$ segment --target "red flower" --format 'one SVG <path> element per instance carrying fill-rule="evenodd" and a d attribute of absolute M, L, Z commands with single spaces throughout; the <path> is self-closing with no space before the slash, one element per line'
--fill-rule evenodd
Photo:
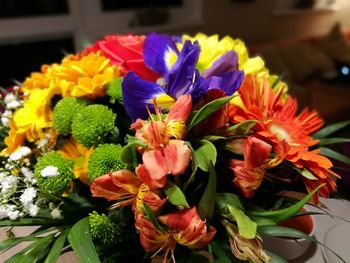
<path fill-rule="evenodd" d="M 96 52 L 100 51 L 102 55 L 110 59 L 111 63 L 115 65 L 120 66 L 121 75 L 125 75 L 127 72 L 132 71 L 136 73 L 140 78 L 150 81 L 155 81 L 159 76 L 158 74 L 151 70 L 144 64 L 143 53 L 143 49 L 145 36 L 123 35 L 110 35 L 101 40 L 97 42 L 93 45 L 83 51 L 83 55 L 88 54 L 92 52 Z"/>

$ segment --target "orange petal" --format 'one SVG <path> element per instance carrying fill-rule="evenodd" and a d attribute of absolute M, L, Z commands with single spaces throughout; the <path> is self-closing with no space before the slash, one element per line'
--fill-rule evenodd
<path fill-rule="evenodd" d="M 245 167 L 248 168 L 256 168 L 262 166 L 265 162 L 271 153 L 272 147 L 271 145 L 253 136 L 249 136 L 251 137 L 248 137 L 243 147 L 243 151 L 245 163 Z"/>
<path fill-rule="evenodd" d="M 137 194 L 140 187 L 141 183 L 140 179 L 133 173 L 128 170 L 118 170 L 120 171 L 113 172 L 109 174 L 113 183 L 114 184 L 124 189 L 128 192 L 135 195 Z"/>
<path fill-rule="evenodd" d="M 191 111 L 192 107 L 192 100 L 191 95 L 187 94 L 179 97 L 167 115 L 165 121 L 167 122 L 171 120 L 177 120 L 181 121 L 186 122 L 187 119 Z"/>
<path fill-rule="evenodd" d="M 108 174 L 106 174 L 95 179 L 93 183 L 91 184 L 90 189 L 91 192 L 94 197 L 102 197 L 107 199 L 108 200 L 117 200 L 123 197 L 124 196 L 129 194 L 125 189 L 121 188 L 113 183 L 111 176 Z"/>

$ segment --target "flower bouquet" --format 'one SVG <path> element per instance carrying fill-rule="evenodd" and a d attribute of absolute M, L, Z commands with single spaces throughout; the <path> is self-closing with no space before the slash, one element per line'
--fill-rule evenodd
<path fill-rule="evenodd" d="M 327 197 L 335 190 L 337 174 L 331 170 L 332 163 L 327 156 L 346 161 L 346 157 L 323 146 L 348 140 L 341 138 L 324 138 L 349 124 L 345 122 L 334 124 L 319 130 L 324 123 L 315 111 L 304 110 L 297 115 L 297 101 L 289 96 L 287 85 L 277 77 L 270 75 L 260 57 L 251 58 L 243 42 L 236 38 L 200 35 L 193 36 L 171 36 L 152 33 L 146 36 L 120 35 L 108 36 L 80 53 L 66 56 L 61 63 L 42 66 L 41 71 L 33 73 L 21 85 L 2 91 L 2 105 L 0 189 L 0 225 L 9 227 L 9 238 L 0 244 L 0 250 L 5 251 L 22 242 L 32 242 L 5 262 L 55 262 L 61 254 L 74 251 L 81 262 L 219 262 L 236 262 L 243 259 L 252 262 L 286 262 L 281 258 L 263 247 L 262 236 L 269 235 L 314 239 L 301 231 L 279 225 L 283 221 L 309 212 L 299 212 L 309 200 L 317 205 L 320 197 Z M 15 237 L 10 230 L 14 226 L 38 226 L 34 232 L 24 237 Z M 303 198 L 296 200 L 284 195 L 285 190 L 304 192 Z"/>

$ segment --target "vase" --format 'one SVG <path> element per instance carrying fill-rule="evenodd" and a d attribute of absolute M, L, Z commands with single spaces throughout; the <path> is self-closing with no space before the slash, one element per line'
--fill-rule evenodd
<path fill-rule="evenodd" d="M 287 260 L 291 260 L 299 257 L 304 254 L 309 247 L 313 241 L 302 238 L 297 239 L 284 237 L 267 236 L 263 238 L 263 245 L 264 249 L 272 252 L 282 257 Z M 280 224 L 282 226 L 295 229 L 301 231 L 310 236 L 314 236 L 316 226 L 315 223 L 314 216 L 310 215 L 305 215 L 292 218 Z"/>

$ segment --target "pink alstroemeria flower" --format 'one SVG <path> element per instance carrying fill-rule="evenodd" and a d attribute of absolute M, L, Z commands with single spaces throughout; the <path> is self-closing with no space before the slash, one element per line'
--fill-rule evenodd
<path fill-rule="evenodd" d="M 147 252 L 154 252 L 156 254 L 165 249 L 164 258 L 164 263 L 166 262 L 169 252 L 173 255 L 176 244 L 184 245 L 192 249 L 199 249 L 204 247 L 209 244 L 216 232 L 215 228 L 211 227 L 208 230 L 206 223 L 199 216 L 196 210 L 196 207 L 180 210 L 175 212 L 157 217 L 158 221 L 169 228 L 164 232 L 155 228 L 153 224 L 148 220 L 142 217 L 139 222 L 140 238 L 141 243 Z M 174 257 L 173 260 L 175 262 Z"/>
<path fill-rule="evenodd" d="M 189 148 L 182 139 L 183 139 L 186 132 L 186 121 L 191 111 L 192 105 L 191 95 L 181 95 L 163 121 L 155 103 L 155 108 L 157 116 L 157 120 L 156 121 L 150 113 L 151 121 L 146 121 L 139 119 L 130 127 L 136 130 L 136 137 L 142 140 L 147 146 L 147 148 L 142 149 L 143 153 L 142 158 L 144 166 L 148 173 L 143 173 L 140 175 L 140 179 L 152 188 L 163 188 L 167 181 L 167 175 L 170 174 L 177 176 L 184 173 L 190 162 L 191 152 Z"/>

